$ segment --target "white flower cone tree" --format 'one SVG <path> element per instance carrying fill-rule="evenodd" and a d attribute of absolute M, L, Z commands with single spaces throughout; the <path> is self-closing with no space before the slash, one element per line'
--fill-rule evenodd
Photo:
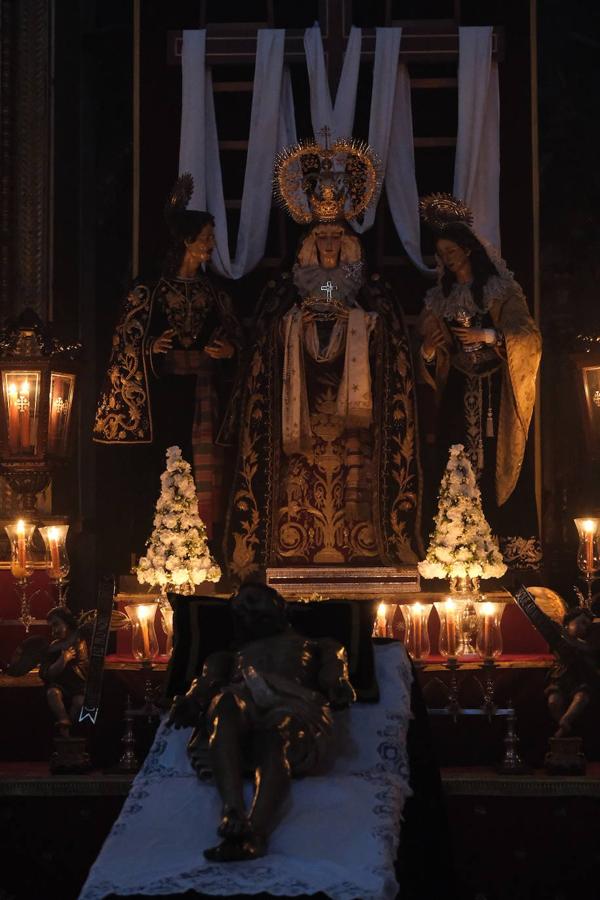
<path fill-rule="evenodd" d="M 464 451 L 463 445 L 458 444 L 451 446 L 449 460 L 440 487 L 438 511 L 425 560 L 417 565 L 422 578 L 479 579 L 501 577 L 507 569 L 495 539 L 483 514 L 481 496 L 471 464 Z"/>
<path fill-rule="evenodd" d="M 193 594 L 196 586 L 205 581 L 217 582 L 221 577 L 221 570 L 211 555 L 207 542 L 206 528 L 198 513 L 196 488 L 190 464 L 182 458 L 180 447 L 174 446 L 166 450 L 166 469 L 161 478 L 161 493 L 157 502 L 153 531 L 147 543 L 146 555 L 140 558 L 136 572 L 139 583 L 160 588 L 161 592 L 170 590 Z"/>

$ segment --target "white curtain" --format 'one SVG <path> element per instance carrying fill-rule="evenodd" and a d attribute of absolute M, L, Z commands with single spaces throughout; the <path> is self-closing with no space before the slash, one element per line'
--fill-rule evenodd
<path fill-rule="evenodd" d="M 402 28 L 376 28 L 376 44 L 370 114 L 368 142 L 378 155 L 382 165 L 382 173 L 387 173 L 392 121 L 395 105 L 396 80 L 395 75 L 397 68 Z M 362 224 L 353 223 L 355 230 L 361 233 L 371 228 L 374 222 L 378 195 L 365 213 Z"/>
<path fill-rule="evenodd" d="M 362 33 L 360 28 L 352 27 L 347 44 L 342 71 L 334 105 L 332 102 L 325 63 L 320 26 L 316 23 L 305 31 L 304 42 L 310 90 L 310 98 L 311 120 L 315 137 L 319 138 L 319 133 L 325 126 L 330 129 L 332 139 L 351 136 L 353 131 L 361 51 Z"/>
<path fill-rule="evenodd" d="M 458 128 L 454 180 L 454 193 L 468 204 L 474 215 L 474 226 L 478 233 L 499 249 L 500 245 L 499 210 L 499 187 L 500 169 L 499 146 L 499 92 L 497 63 L 492 60 L 492 27 L 461 27 L 459 31 L 458 104 Z"/>
<path fill-rule="evenodd" d="M 180 157 L 180 172 L 190 171 L 194 177 L 195 189 L 190 208 L 207 209 L 215 216 L 216 245 L 212 265 L 224 276 L 235 279 L 240 278 L 256 266 L 264 254 L 271 206 L 273 165 L 276 154 L 283 147 L 296 141 L 290 73 L 283 66 L 285 32 L 280 29 L 262 29 L 258 33 L 249 140 L 235 259 L 230 256 L 211 74 L 205 66 L 205 31 L 185 31 L 183 37 L 182 60 L 182 115 Z"/>
<path fill-rule="evenodd" d="M 283 63 L 284 30 L 259 30 L 248 151 L 235 259 L 230 257 L 211 75 L 205 65 L 205 31 L 184 31 L 182 58 L 182 111 L 180 172 L 191 171 L 195 178 L 195 191 L 190 207 L 208 209 L 215 217 L 216 246 L 212 264 L 222 275 L 238 279 L 257 265 L 264 253 L 271 205 L 273 159 L 282 147 L 297 142 L 290 75 Z M 459 115 L 453 192 L 473 209 L 476 231 L 499 248 L 499 100 L 497 64 L 492 60 L 492 28 L 460 28 L 459 37 L 458 96 Z M 368 140 L 383 162 L 386 192 L 394 225 L 410 260 L 423 272 L 433 272 L 424 263 L 421 251 L 413 139 L 410 81 L 406 67 L 398 64 L 401 28 L 378 28 L 377 32 Z M 315 136 L 327 125 L 333 138 L 353 135 L 362 36 L 360 28 L 351 28 L 335 103 L 331 99 L 320 29 L 318 23 L 305 31 L 304 42 L 309 77 L 311 117 Z M 373 204 L 356 230 L 362 233 L 372 226 L 376 212 Z"/>

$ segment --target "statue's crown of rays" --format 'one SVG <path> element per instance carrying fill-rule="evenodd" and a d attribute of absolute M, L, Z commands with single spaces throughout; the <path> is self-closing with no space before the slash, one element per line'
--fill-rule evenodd
<path fill-rule="evenodd" d="M 381 182 L 381 164 L 375 152 L 365 143 L 349 138 L 336 139 L 330 147 L 330 130 L 324 127 L 319 133 L 322 143 L 315 140 L 302 142 L 281 151 L 276 160 L 274 174 L 274 193 L 277 200 L 284 206 L 295 221 L 299 223 L 350 221 L 361 216 L 376 196 Z"/>
<path fill-rule="evenodd" d="M 471 227 L 473 223 L 473 214 L 469 207 L 461 200 L 448 193 L 433 193 L 419 200 L 419 210 L 422 221 L 431 228 L 437 231 L 442 231 L 446 227 L 453 224 L 461 223 Z"/>

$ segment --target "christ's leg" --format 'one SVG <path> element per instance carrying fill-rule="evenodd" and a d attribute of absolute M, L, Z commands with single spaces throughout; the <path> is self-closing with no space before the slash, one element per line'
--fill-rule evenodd
<path fill-rule="evenodd" d="M 222 817 L 218 830 L 221 837 L 240 838 L 247 831 L 248 825 L 244 803 L 243 792 L 241 742 L 247 730 L 245 718 L 245 708 L 243 700 L 231 693 L 223 693 L 212 704 L 211 715 L 212 728 L 209 740 L 210 760 L 216 783 L 223 805 Z"/>
<path fill-rule="evenodd" d="M 255 794 L 249 819 L 252 831 L 252 835 L 246 843 L 252 843 L 254 849 L 249 848 L 254 856 L 264 855 L 266 850 L 267 836 L 275 826 L 277 813 L 289 790 L 291 774 L 287 753 L 289 738 L 285 731 L 265 731 L 256 735 L 254 744 L 257 763 L 255 778 Z"/>

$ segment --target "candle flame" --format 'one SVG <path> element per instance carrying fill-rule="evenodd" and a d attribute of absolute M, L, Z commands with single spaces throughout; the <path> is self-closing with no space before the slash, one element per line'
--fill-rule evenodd
<path fill-rule="evenodd" d="M 413 608 L 414 612 L 419 614 L 422 612 L 423 608 L 421 603 L 417 601 L 417 602 L 414 603 Z"/>
<path fill-rule="evenodd" d="M 25 525 L 24 520 L 20 519 L 19 519 L 16 524 L 16 530 L 18 534 L 24 534 L 25 532 Z"/>
<path fill-rule="evenodd" d="M 377 616 L 381 618 L 385 618 L 387 614 L 387 607 L 385 603 L 386 602 L 381 602 L 378 607 L 377 612 Z"/>
<path fill-rule="evenodd" d="M 25 379 L 22 384 L 21 387 L 21 391 L 23 395 L 27 395 L 28 396 L 30 392 L 30 388 L 29 384 L 28 379 Z"/>
<path fill-rule="evenodd" d="M 582 524 L 583 531 L 587 534 L 595 534 L 597 530 L 597 521 L 592 519 L 585 519 Z"/>
<path fill-rule="evenodd" d="M 450 612 L 455 610 L 456 606 L 455 602 L 450 598 L 446 598 L 448 599 L 445 602 L 446 610 Z"/>
<path fill-rule="evenodd" d="M 488 601 L 482 604 L 482 611 L 485 616 L 490 616 L 494 614 L 494 604 Z"/>
<path fill-rule="evenodd" d="M 59 535 L 58 529 L 53 526 L 48 529 L 48 538 L 52 541 L 58 541 Z"/>
<path fill-rule="evenodd" d="M 135 606 L 135 613 L 140 623 L 146 623 L 154 617 L 156 609 L 156 604 L 152 603 L 137 603 Z"/>
<path fill-rule="evenodd" d="M 16 398 L 18 392 L 16 383 L 15 382 L 11 382 L 8 386 L 8 391 L 9 395 L 13 398 Z"/>

